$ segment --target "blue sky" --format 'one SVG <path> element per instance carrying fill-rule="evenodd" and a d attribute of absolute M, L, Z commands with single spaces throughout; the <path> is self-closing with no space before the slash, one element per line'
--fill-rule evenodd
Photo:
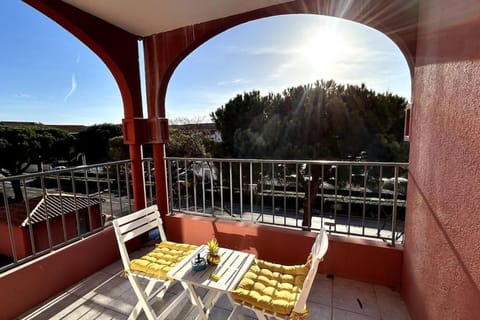
<path fill-rule="evenodd" d="M 248 23 L 229 30 L 207 42 L 186 58 L 174 72 L 167 91 L 166 112 L 170 121 L 186 118 L 196 121 L 209 121 L 208 115 L 239 93 L 256 89 L 264 94 L 281 91 L 292 86 L 310 83 L 318 79 L 333 79 L 340 83 L 364 84 L 378 92 L 388 91 L 410 99 L 410 75 L 405 59 L 393 42 L 380 32 L 359 24 L 336 18 L 310 15 L 291 15 L 263 19 Z M 123 116 L 123 108 L 118 87 L 105 65 L 83 44 L 55 23 L 22 2 L 14 0 L 0 1 L 0 39 L 2 46 L 0 53 L 0 121 L 31 121 L 49 124 L 71 124 L 120 123 Z"/>

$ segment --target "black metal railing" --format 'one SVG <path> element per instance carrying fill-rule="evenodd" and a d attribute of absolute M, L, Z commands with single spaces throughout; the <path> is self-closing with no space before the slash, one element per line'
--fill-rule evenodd
<path fill-rule="evenodd" d="M 361 162 L 353 161 L 318 161 L 186 158 L 174 158 L 170 157 L 166 160 L 168 173 L 169 193 L 169 204 L 171 212 L 180 211 L 185 213 L 202 215 L 312 230 L 317 230 L 325 226 L 331 233 L 343 234 L 382 239 L 393 245 L 403 242 L 403 227 L 405 216 L 408 163 Z"/>
<path fill-rule="evenodd" d="M 403 243 L 403 225 L 405 216 L 408 163 L 396 163 L 327 161 L 214 159 L 206 158 L 170 158 L 166 158 L 169 209 L 172 214 L 179 212 L 302 229 L 315 230 L 325 227 L 332 233 L 343 234 L 382 239 L 393 245 Z M 130 160 L 126 160 L 0 178 L 0 272 L 11 268 L 102 230 L 115 218 L 132 212 L 134 208 Z M 144 159 L 145 196 L 147 205 L 156 204 L 154 169 L 152 159 Z"/>
<path fill-rule="evenodd" d="M 134 208 L 130 164 L 130 160 L 121 161 L 75 167 L 0 178 L 0 272 L 81 239 L 104 229 L 115 218 L 132 212 Z M 147 204 L 155 203 L 153 180 L 152 176 L 153 170 L 151 159 L 144 159 L 145 183 L 145 193 Z"/>

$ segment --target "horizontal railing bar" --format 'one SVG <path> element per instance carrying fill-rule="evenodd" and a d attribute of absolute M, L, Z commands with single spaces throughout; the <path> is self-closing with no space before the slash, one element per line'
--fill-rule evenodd
<path fill-rule="evenodd" d="M 243 159 L 221 158 L 199 158 L 177 157 L 166 157 L 165 160 L 176 161 L 183 161 L 212 162 L 225 162 L 248 163 L 252 162 L 255 163 L 260 163 L 283 164 L 295 164 L 299 163 L 325 165 L 335 165 L 337 164 L 342 165 L 365 166 L 400 167 L 404 168 L 404 169 L 408 168 L 408 163 L 402 162 L 383 162 L 351 161 L 322 160 L 287 160 L 265 159 Z"/>
<path fill-rule="evenodd" d="M 1 177 L 0 182 L 6 181 L 15 180 L 29 179 L 47 175 L 54 175 L 64 173 L 69 173 L 73 171 L 82 171 L 90 169 L 94 169 L 100 167 L 112 167 L 116 165 L 123 164 L 132 162 L 129 160 L 119 160 L 121 161 L 108 162 L 104 163 L 87 165 L 83 166 L 84 165 L 62 169 L 39 172 L 30 173 L 12 176 Z"/>

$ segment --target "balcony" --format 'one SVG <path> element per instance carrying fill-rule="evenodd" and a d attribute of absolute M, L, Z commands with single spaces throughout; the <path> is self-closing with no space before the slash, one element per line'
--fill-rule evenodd
<path fill-rule="evenodd" d="M 398 213 L 404 200 L 398 186 L 387 192 L 381 192 L 382 188 L 388 189 L 383 178 L 393 176 L 397 181 L 403 174 L 405 164 L 381 165 L 370 163 L 252 161 L 170 158 L 166 160 L 170 194 L 169 200 L 170 214 L 165 217 L 167 237 L 175 241 L 200 244 L 215 236 L 221 245 L 253 253 L 261 258 L 285 264 L 302 263 L 306 258 L 314 232 L 324 224 L 330 232 L 330 247 L 310 297 L 310 310 L 327 318 L 345 319 L 349 316 L 363 319 L 380 318 L 384 314 L 396 314 L 401 319 L 409 319 L 397 290 L 401 287 L 402 243 L 401 225 L 403 217 Z M 129 160 L 0 179 L 4 198 L 3 224 L 7 238 L 2 239 L 2 251 L 10 260 L 1 265 L 0 283 L 3 288 L 0 299 L 9 306 L 7 317 L 15 317 L 29 309 L 27 318 L 42 319 L 52 312 L 75 318 L 81 312 L 88 319 L 96 314 L 124 317 L 132 307 L 132 294 L 127 281 L 118 275 L 121 270 L 116 243 L 110 223 L 116 217 L 133 212 L 133 204 Z M 293 190 L 287 176 L 307 176 L 306 181 L 310 181 L 315 165 L 320 169 L 322 180 L 326 179 L 325 171 L 331 168 L 334 179 L 329 185 L 321 183 L 316 197 L 327 200 L 311 202 L 312 224 L 307 231 L 303 225 L 301 213 L 292 213 L 300 204 L 305 192 L 297 182 Z M 149 159 L 144 161 L 145 193 L 147 204 L 155 203 L 154 169 Z M 15 181 L 19 181 L 25 201 L 21 202 L 25 216 L 18 226 L 18 210 L 11 201 Z M 40 197 L 45 202 L 40 221 L 35 220 L 37 207 L 31 205 L 29 200 Z M 194 168 L 190 181 L 188 177 L 189 166 L 196 163 L 210 163 L 199 171 Z M 219 303 L 217 310 L 220 318 L 229 304 Z M 379 215 L 371 217 L 366 215 L 373 207 Z M 386 209 L 390 214 L 384 223 L 381 214 Z M 371 175 L 355 176 L 359 168 Z M 376 197 L 372 197 L 372 187 L 378 185 Z M 347 184 L 339 179 L 346 171 Z M 340 210 L 335 201 L 344 203 L 344 209 Z M 214 179 L 214 168 L 219 168 L 217 180 Z M 137 249 L 143 247 L 145 243 L 134 243 Z M 266 171 L 276 179 L 268 181 Z M 190 312 L 188 305 L 182 317 Z M 94 210 L 95 206 L 101 206 L 101 211 Z M 182 171 L 187 178 L 182 182 Z M 374 177 L 373 172 L 381 173 Z"/>
<path fill-rule="evenodd" d="M 121 276 L 122 270 L 121 262 L 117 261 L 69 288 L 59 295 L 44 303 L 23 315 L 22 319 L 42 319 L 59 318 L 67 320 L 88 319 L 127 319 L 130 312 L 136 302 L 136 298 L 127 279 Z M 399 293 L 384 286 L 370 284 L 339 277 L 328 277 L 324 274 L 318 274 L 311 291 L 308 303 L 308 308 L 311 315 L 310 319 L 390 319 L 395 320 L 410 319 L 408 313 Z M 215 306 L 211 314 L 211 319 L 227 319 L 232 307 L 226 298 L 221 298 Z M 188 301 L 180 310 L 176 310 L 175 315 L 171 315 L 166 319 L 194 319 L 197 313 L 196 309 Z M 161 310 L 182 288 L 176 283 L 170 290 L 163 301 L 159 301 L 154 304 L 156 310 Z M 243 315 L 245 319 L 255 319 L 254 314 L 244 308 Z M 137 251 L 139 256 L 146 249 Z M 138 319 L 144 319 L 143 314 Z"/>

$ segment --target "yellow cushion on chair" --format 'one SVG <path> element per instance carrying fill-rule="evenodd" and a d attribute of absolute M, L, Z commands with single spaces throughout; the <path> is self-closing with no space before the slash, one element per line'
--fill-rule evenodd
<path fill-rule="evenodd" d="M 310 267 L 311 259 L 308 259 L 306 264 L 302 265 L 285 266 L 257 259 L 244 276 L 235 290 L 231 292 L 233 299 L 240 303 L 244 303 L 262 310 L 281 315 L 290 315 L 301 292 L 304 281 Z"/>
<path fill-rule="evenodd" d="M 168 279 L 167 274 L 180 261 L 196 249 L 198 246 L 167 241 L 163 241 L 157 245 L 152 251 L 138 259 L 134 259 L 129 263 L 130 271 L 166 280 Z"/>

